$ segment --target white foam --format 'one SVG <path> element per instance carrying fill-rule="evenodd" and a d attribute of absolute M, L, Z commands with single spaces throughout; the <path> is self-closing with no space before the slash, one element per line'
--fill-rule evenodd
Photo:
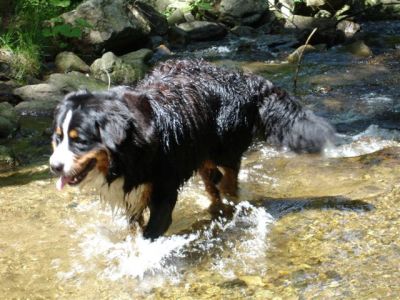
<path fill-rule="evenodd" d="M 356 135 L 350 137 L 342 136 L 344 139 L 348 139 L 349 143 L 344 144 L 337 147 L 328 149 L 324 152 L 327 157 L 353 157 L 371 153 L 381 150 L 388 147 L 400 147 L 400 132 L 396 130 L 383 129 L 376 125 L 370 125 L 366 130 Z"/>
<path fill-rule="evenodd" d="M 234 217 L 229 221 L 222 219 L 212 222 L 205 228 L 187 235 L 174 235 L 167 237 L 161 237 L 152 242 L 143 238 L 140 232 L 131 236 L 126 229 L 127 224 L 124 218 L 118 218 L 110 219 L 104 224 L 104 214 L 100 221 L 94 222 L 88 218 L 89 223 L 83 226 L 81 225 L 76 237 L 80 240 L 78 249 L 71 249 L 71 256 L 73 260 L 70 271 L 58 273 L 59 278 L 63 280 L 80 277 L 86 272 L 95 272 L 103 279 L 116 281 L 125 278 L 135 278 L 140 279 L 140 284 L 148 286 L 160 285 L 166 280 L 173 282 L 179 281 L 184 270 L 199 263 L 206 257 L 210 259 L 210 252 L 221 253 L 213 256 L 210 268 L 228 277 L 232 267 L 241 268 L 243 272 L 247 272 L 249 268 L 260 265 L 255 262 L 266 254 L 267 246 L 267 239 L 268 226 L 274 219 L 262 208 L 256 208 L 246 201 L 237 205 Z M 94 207 L 91 203 L 85 207 L 93 212 Z M 197 258 L 193 262 L 193 251 Z M 229 253 L 229 257 L 224 257 L 223 253 Z M 54 262 L 55 268 L 60 264 Z M 247 264 L 253 259 L 253 263 Z M 86 209 L 81 207 L 80 210 Z"/>

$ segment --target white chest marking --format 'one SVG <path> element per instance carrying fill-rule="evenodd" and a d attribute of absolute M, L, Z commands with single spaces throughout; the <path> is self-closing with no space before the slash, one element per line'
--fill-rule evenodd
<path fill-rule="evenodd" d="M 118 178 L 109 185 L 106 181 L 104 175 L 95 169 L 90 172 L 86 178 L 81 184 L 81 188 L 94 188 L 100 195 L 101 201 L 111 206 L 113 212 L 122 211 L 128 218 L 133 217 L 138 217 L 141 215 L 148 205 L 150 200 L 152 187 L 150 183 L 145 183 L 138 186 L 132 190 L 129 194 L 125 194 L 123 190 L 124 178 Z"/>

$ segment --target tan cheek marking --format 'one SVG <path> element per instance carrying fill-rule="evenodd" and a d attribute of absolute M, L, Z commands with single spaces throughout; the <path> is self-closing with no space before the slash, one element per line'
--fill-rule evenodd
<path fill-rule="evenodd" d="M 91 151 L 80 157 L 75 160 L 76 168 L 73 169 L 82 170 L 89 162 L 90 160 L 95 159 L 96 159 L 96 166 L 99 171 L 105 175 L 107 174 L 109 165 L 109 161 L 107 152 L 104 150 L 94 150 L 96 151 Z"/>
<path fill-rule="evenodd" d="M 60 127 L 57 127 L 55 131 L 56 134 L 60 136 L 62 135 L 62 131 Z"/>
<path fill-rule="evenodd" d="M 99 171 L 104 174 L 104 177 L 108 172 L 109 164 L 109 160 L 107 152 L 103 150 L 104 151 L 98 151 L 96 155 L 97 163 L 97 165 L 96 165 Z"/>
<path fill-rule="evenodd" d="M 69 137 L 72 139 L 74 139 L 78 137 L 79 135 L 77 130 L 73 129 L 69 131 Z"/>
<path fill-rule="evenodd" d="M 54 152 L 56 148 L 56 143 L 54 141 L 51 143 L 53 151 Z"/>

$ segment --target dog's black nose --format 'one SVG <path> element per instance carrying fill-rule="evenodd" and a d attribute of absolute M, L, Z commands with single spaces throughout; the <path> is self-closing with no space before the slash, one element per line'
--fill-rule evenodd
<path fill-rule="evenodd" d="M 62 173 L 64 166 L 64 164 L 60 163 L 56 163 L 58 164 L 51 164 L 50 167 L 51 171 L 56 174 Z"/>

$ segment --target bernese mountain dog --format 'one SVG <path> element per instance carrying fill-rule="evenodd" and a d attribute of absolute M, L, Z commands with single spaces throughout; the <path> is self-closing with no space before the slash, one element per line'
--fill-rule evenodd
<path fill-rule="evenodd" d="M 256 137 L 291 149 L 297 152 L 320 152 L 335 135 L 334 129 L 323 119 L 302 107 L 296 100 L 261 76 L 228 70 L 201 60 L 168 60 L 155 67 L 153 71 L 133 87 L 121 86 L 102 92 L 79 91 L 68 94 L 59 104 L 55 112 L 53 143 L 54 151 L 50 158 L 51 171 L 60 177 L 55 185 L 61 190 L 65 185 L 76 186 L 90 183 L 98 189 L 102 199 L 125 212 L 131 224 L 141 224 L 144 237 L 154 239 L 165 233 L 172 221 L 172 214 L 180 187 L 196 172 L 201 176 L 211 200 L 210 211 L 214 215 L 223 212 L 229 214 L 229 208 L 220 200 L 223 196 L 236 198 L 238 191 L 238 174 L 243 154 Z M 144 225 L 143 212 L 149 207 L 150 216 Z"/>

